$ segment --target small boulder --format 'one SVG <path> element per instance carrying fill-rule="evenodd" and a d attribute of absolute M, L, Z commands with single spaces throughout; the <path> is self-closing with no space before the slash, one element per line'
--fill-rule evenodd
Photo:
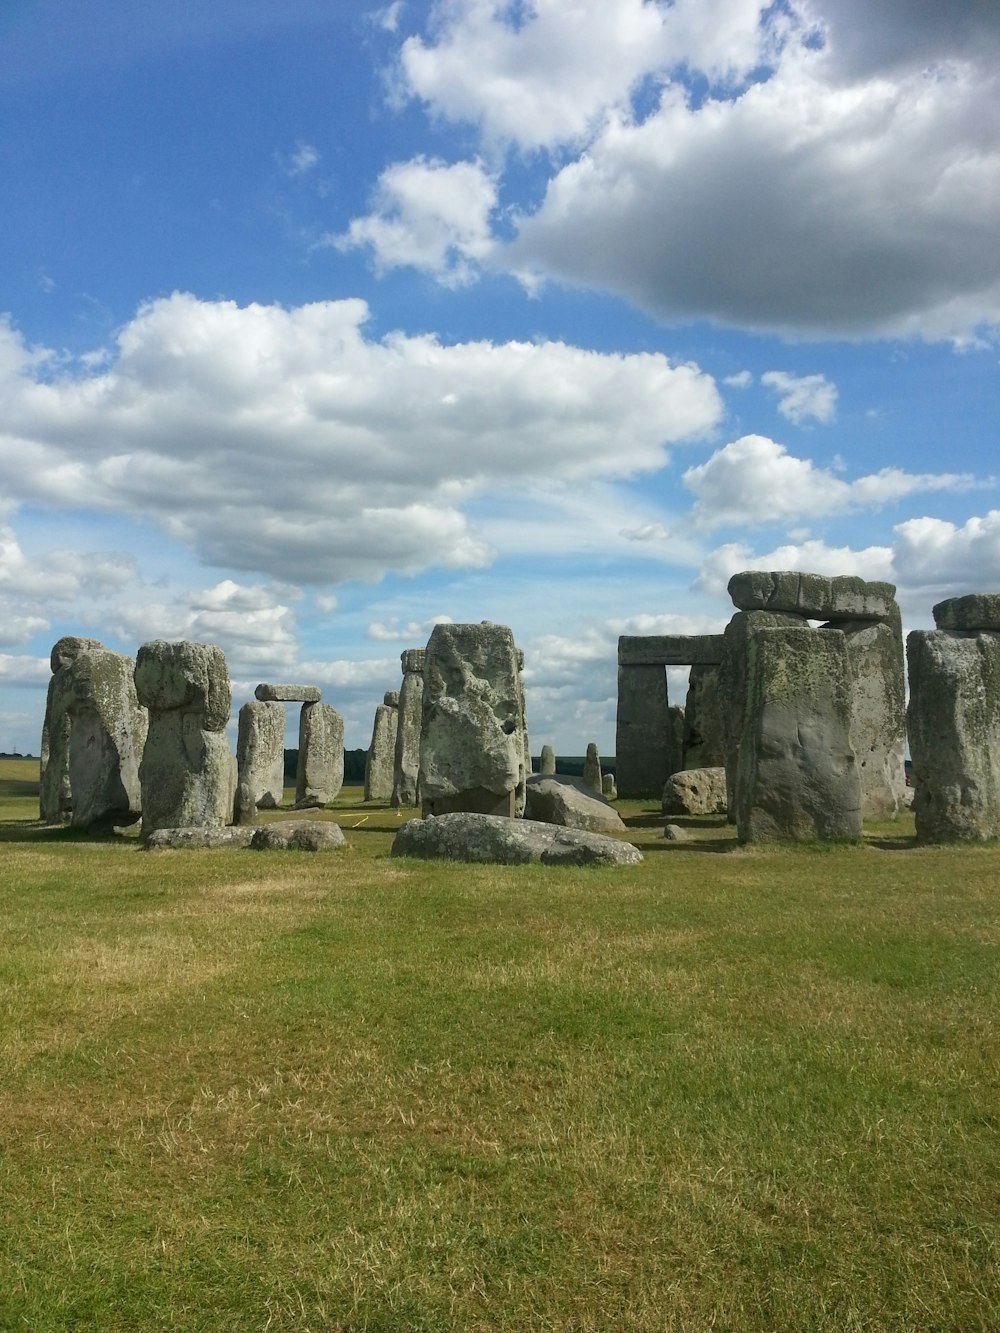
<path fill-rule="evenodd" d="M 602 833 L 625 833 L 626 827 L 617 812 L 603 795 L 596 794 L 583 780 L 569 777 L 537 774 L 527 779 L 525 815 L 527 819 L 560 826 Z"/>
<path fill-rule="evenodd" d="M 464 812 L 457 812 L 434 817 L 410 820 L 396 834 L 390 855 L 509 865 L 536 863 L 547 865 L 635 865 L 643 860 L 638 848 L 624 841 L 588 831 L 563 828 L 531 820 L 513 820 L 504 817 Z"/>
<path fill-rule="evenodd" d="M 250 845 L 253 850 L 294 850 L 316 852 L 342 849 L 346 845 L 344 835 L 339 825 L 333 822 L 316 820 L 281 820 L 258 826 L 254 831 Z"/>
<path fill-rule="evenodd" d="M 147 850 L 229 847 L 245 848 L 250 845 L 255 829 L 249 826 L 188 826 L 156 828 L 143 838 Z"/>
<path fill-rule="evenodd" d="M 683 770 L 670 775 L 665 786 L 662 799 L 662 813 L 669 815 L 691 815 L 726 814 L 727 808 L 726 774 L 724 766 Z"/>

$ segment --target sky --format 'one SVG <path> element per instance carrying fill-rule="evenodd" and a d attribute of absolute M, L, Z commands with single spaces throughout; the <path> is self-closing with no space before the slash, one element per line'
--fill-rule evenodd
<path fill-rule="evenodd" d="M 129 655 L 154 637 L 218 643 L 227 655 L 237 711 L 259 681 L 315 683 L 344 717 L 347 748 L 368 747 L 376 704 L 400 682 L 399 656 L 442 620 L 507 623 L 524 652 L 527 718 L 534 751 L 614 753 L 618 635 L 720 632 L 733 611 L 725 584 L 741 568 L 799 569 L 895 582 L 906 629 L 930 627 L 935 601 L 1000 587 L 1000 9 L 994 0 L 578 0 L 106 0 L 1 0 L 0 14 L 0 750 L 38 753 L 51 646 L 62 634 L 84 634 Z M 671 702 L 684 703 L 683 672 L 669 673 Z"/>

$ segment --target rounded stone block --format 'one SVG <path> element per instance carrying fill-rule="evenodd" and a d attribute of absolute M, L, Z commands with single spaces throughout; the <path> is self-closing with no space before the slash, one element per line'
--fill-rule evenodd
<path fill-rule="evenodd" d="M 940 630 L 963 631 L 1000 631 L 1000 593 L 978 593 L 947 599 L 933 606 L 932 610 L 935 626 Z"/>

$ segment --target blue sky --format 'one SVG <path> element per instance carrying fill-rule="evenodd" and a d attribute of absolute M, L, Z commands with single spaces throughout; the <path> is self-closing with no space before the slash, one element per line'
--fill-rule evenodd
<path fill-rule="evenodd" d="M 147 638 L 194 638 L 223 646 L 234 683 L 234 713 L 260 679 L 316 682 L 345 717 L 347 746 L 367 746 L 376 704 L 399 680 L 399 652 L 424 643 L 436 619 L 506 622 L 525 651 L 528 720 L 534 747 L 613 752 L 618 634 L 719 631 L 730 616 L 726 580 L 739 568 L 795 568 L 892 580 L 909 629 L 927 626 L 941 597 L 1000 587 L 1000 75 L 1000 9 L 994 1 L 856 0 L 402 0 L 171 0 L 6 0 L 0 10 L 0 312 L 0 748 L 37 752 L 51 644 L 64 633 L 83 633 L 131 655 Z"/>

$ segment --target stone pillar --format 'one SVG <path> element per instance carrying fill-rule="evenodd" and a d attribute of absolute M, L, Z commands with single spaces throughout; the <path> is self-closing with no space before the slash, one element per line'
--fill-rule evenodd
<path fill-rule="evenodd" d="M 515 815 L 519 818 L 524 816 L 526 804 L 526 781 L 532 772 L 532 763 L 530 741 L 526 716 L 523 676 L 525 661 L 523 649 L 516 649 L 518 698 L 522 719 L 522 761 L 520 778 L 515 793 Z"/>
<path fill-rule="evenodd" d="M 344 720 L 331 705 L 317 702 L 303 704 L 300 714 L 298 759 L 296 781 L 296 809 L 320 807 L 332 801 L 342 788 L 344 776 Z"/>
<path fill-rule="evenodd" d="M 594 741 L 588 744 L 582 774 L 582 780 L 585 786 L 597 794 L 602 794 L 602 776 L 601 763 L 597 745 Z"/>
<path fill-rule="evenodd" d="M 67 669 L 66 683 L 72 695 L 66 706 L 71 719 L 69 750 L 69 777 L 72 800 L 71 826 L 83 829 L 109 828 L 137 823 L 141 813 L 141 792 L 139 768 L 145 744 L 148 722 L 145 710 L 139 706 L 133 679 L 135 664 L 132 658 L 101 647 L 81 653 Z"/>
<path fill-rule="evenodd" d="M 376 708 L 372 736 L 366 759 L 364 786 L 364 800 L 369 801 L 387 801 L 391 798 L 393 786 L 394 763 L 399 711 L 399 691 L 385 692 L 383 703 Z"/>
<path fill-rule="evenodd" d="M 747 664 L 745 711 L 736 782 L 737 833 L 741 842 L 776 840 L 858 840 L 862 828 L 860 778 L 851 739 L 851 668 L 844 634 L 836 632 L 819 633 L 807 627 L 758 629 L 750 637 Z"/>
<path fill-rule="evenodd" d="M 234 823 L 254 823 L 258 808 L 277 808 L 282 802 L 284 786 L 284 753 L 285 713 L 281 703 L 274 701 L 260 701 L 255 699 L 244 704 L 240 710 L 238 722 L 237 757 L 238 781 L 234 815 Z"/>
<path fill-rule="evenodd" d="M 666 673 L 663 665 L 619 665 L 616 740 L 616 785 L 621 798 L 655 797 L 659 800 L 670 769 L 672 726 L 668 709 Z"/>
<path fill-rule="evenodd" d="M 404 651 L 401 655 L 403 677 L 399 695 L 399 710 L 394 765 L 393 787 L 390 802 L 393 807 L 412 807 L 419 803 L 420 738 L 424 679 L 425 649 L 418 648 Z"/>
<path fill-rule="evenodd" d="M 426 649 L 420 749 L 419 783 L 424 817 L 458 811 L 515 816 L 517 789 L 524 779 L 524 726 L 516 649 L 510 628 L 484 621 L 479 624 L 439 624 L 434 627 Z"/>
<path fill-rule="evenodd" d="M 142 795 L 142 834 L 169 827 L 221 827 L 229 824 L 233 816 L 237 766 L 225 734 L 231 706 L 231 688 L 225 658 L 220 647 L 184 642 L 151 641 L 139 647 L 134 676 L 138 701 L 149 709 L 149 728 L 139 772 Z"/>
<path fill-rule="evenodd" d="M 725 749 L 722 706 L 719 696 L 719 669 L 717 665 L 696 665 L 691 667 L 685 706 L 681 769 L 724 767 Z"/>
<path fill-rule="evenodd" d="M 551 745 L 546 744 L 541 747 L 539 770 L 540 775 L 554 775 L 556 771 L 555 757 L 553 749 Z"/>
<path fill-rule="evenodd" d="M 901 635 L 888 623 L 844 621 L 832 625 L 844 634 L 852 675 L 851 704 L 852 711 L 851 738 L 858 761 L 863 817 L 869 819 L 893 817 L 906 807 L 904 654 Z"/>
<path fill-rule="evenodd" d="M 69 772 L 69 754 L 72 719 L 66 707 L 71 694 L 65 689 L 65 673 L 81 653 L 103 647 L 99 640 L 75 636 L 65 636 L 54 644 L 50 656 L 50 665 L 53 674 L 48 687 L 40 750 L 39 814 L 44 823 L 68 822 L 71 816 L 72 800 Z"/>

